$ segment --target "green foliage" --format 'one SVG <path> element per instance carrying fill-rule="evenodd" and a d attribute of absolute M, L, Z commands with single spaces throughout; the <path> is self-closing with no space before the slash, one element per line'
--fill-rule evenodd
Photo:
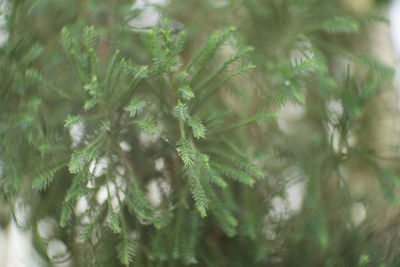
<path fill-rule="evenodd" d="M 135 248 L 134 244 L 128 241 L 123 241 L 118 247 L 117 245 L 118 256 L 122 264 L 128 265 L 132 262 L 135 255 Z"/>
<path fill-rule="evenodd" d="M 208 200 L 205 192 L 202 186 L 200 178 L 196 172 L 190 169 L 187 169 L 187 174 L 189 178 L 190 182 L 190 190 L 195 200 L 196 207 L 197 209 L 200 213 L 202 217 L 205 217 L 208 204 Z"/>
<path fill-rule="evenodd" d="M 341 32 L 345 33 L 358 32 L 359 30 L 359 26 L 356 20 L 350 18 L 342 17 L 334 17 L 322 23 L 322 29 L 328 32 Z"/>
<path fill-rule="evenodd" d="M 71 159 L 68 165 L 68 166 L 70 173 L 75 174 L 81 172 L 84 167 L 85 166 L 86 166 L 89 161 L 95 159 L 97 156 L 97 150 L 88 148 L 81 151 L 77 151 L 75 152 L 71 155 Z"/>
<path fill-rule="evenodd" d="M 181 91 L 182 97 L 183 99 L 188 100 L 189 100 L 195 97 L 195 96 L 191 88 L 187 85 L 184 87 L 179 89 L 180 93 Z"/>
<path fill-rule="evenodd" d="M 186 166 L 192 166 L 196 158 L 196 156 L 192 146 L 189 142 L 189 141 L 183 138 L 177 142 L 177 149 L 178 153 L 185 165 Z"/>
<path fill-rule="evenodd" d="M 130 103 L 127 107 L 124 108 L 125 111 L 129 112 L 131 117 L 134 118 L 134 117 L 142 112 L 142 110 L 146 104 L 146 102 L 141 100 L 136 99 L 132 99 Z"/>
<path fill-rule="evenodd" d="M 60 218 L 60 223 L 59 223 L 61 227 L 65 227 L 66 226 L 68 221 L 71 216 L 71 215 L 73 212 L 74 207 L 75 203 L 74 199 L 71 199 L 64 202 L 63 206 Z"/>
<path fill-rule="evenodd" d="M 74 125 L 83 122 L 83 118 L 78 115 L 79 116 L 74 116 L 68 115 L 66 120 L 65 121 L 64 127 L 69 128 Z"/>
<path fill-rule="evenodd" d="M 160 132 L 157 128 L 156 124 L 153 120 L 149 119 L 142 119 L 144 120 L 137 121 L 138 126 L 140 129 L 142 131 L 147 134 L 151 136 L 159 134 Z"/>
<path fill-rule="evenodd" d="M 117 216 L 112 209 L 111 205 L 109 208 L 108 217 L 109 221 L 109 225 L 112 231 L 116 233 L 121 233 L 121 229 L 118 217 Z"/>
<path fill-rule="evenodd" d="M 202 123 L 201 120 L 195 117 L 196 118 L 190 118 L 188 122 L 188 123 L 192 129 L 194 137 L 198 139 L 201 138 L 205 138 L 205 135 L 206 129 Z"/>
<path fill-rule="evenodd" d="M 243 1 L 231 0 L 222 5 L 209 1 L 169 1 L 166 7 L 156 6 L 165 19 L 151 28 L 132 27 L 140 12 L 140 6 L 132 8 L 131 1 L 21 1 L 8 1 L 5 28 L 10 36 L 0 48 L 0 77 L 4 89 L 0 91 L 0 215 L 7 221 L 17 217 L 21 204 L 30 207 L 27 224 L 35 234 L 35 246 L 44 260 L 53 265 L 36 228 L 40 221 L 48 218 L 59 222 L 59 227 L 49 239 L 58 239 L 66 245 L 68 258 L 73 266 L 355 266 L 394 266 L 400 255 L 393 240 L 381 241 L 374 235 L 399 237 L 386 232 L 376 234 L 370 226 L 376 224 L 368 210 L 365 222 L 357 227 L 351 215 L 353 204 L 359 202 L 369 208 L 368 197 L 359 197 L 350 184 L 360 170 L 376 176 L 381 192 L 386 201 L 382 209 L 398 204 L 398 155 L 382 159 L 386 148 L 375 147 L 372 116 L 379 115 L 373 103 L 394 75 L 394 70 L 366 54 L 363 34 L 370 23 L 387 23 L 386 19 L 378 16 L 353 14 L 341 1 Z M 289 187 L 297 182 L 305 186 L 304 198 L 298 211 L 280 204 L 290 202 Z M 299 113 L 288 120 L 282 113 L 294 105 Z M 336 64 L 344 60 L 349 63 L 346 70 Z M 332 102 L 340 107 L 336 113 L 331 110 Z M 394 244 L 388 253 L 382 244 Z"/>
<path fill-rule="evenodd" d="M 80 236 L 84 241 L 88 241 L 91 240 L 94 231 L 97 226 L 101 225 L 101 221 L 103 221 L 105 216 L 106 216 L 107 207 L 108 206 L 104 205 L 100 207 L 99 211 L 97 211 L 97 213 L 94 217 L 89 224 L 85 225 L 80 234 Z"/>
<path fill-rule="evenodd" d="M 179 101 L 177 107 L 176 105 L 173 109 L 173 113 L 175 117 L 184 121 L 185 121 L 187 116 L 188 116 L 188 108 L 186 104 Z"/>
<path fill-rule="evenodd" d="M 43 190 L 44 190 L 53 182 L 55 174 L 62 168 L 65 167 L 64 164 L 59 165 L 51 169 L 46 169 L 41 171 L 33 181 L 32 186 L 34 189 L 42 191 Z"/>

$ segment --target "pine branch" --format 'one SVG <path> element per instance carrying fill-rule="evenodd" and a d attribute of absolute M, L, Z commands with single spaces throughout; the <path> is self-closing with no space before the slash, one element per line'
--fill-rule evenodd
<path fill-rule="evenodd" d="M 160 135 L 160 131 L 157 127 L 156 124 L 157 123 L 150 119 L 142 119 L 144 120 L 135 121 L 141 131 L 150 136 Z"/>
<path fill-rule="evenodd" d="M 226 166 L 216 163 L 211 163 L 212 167 L 214 168 L 223 175 L 227 177 L 231 178 L 240 182 L 248 185 L 252 187 L 254 185 L 255 181 L 254 179 L 244 172 L 240 170 L 235 169 L 228 166 Z"/>
<path fill-rule="evenodd" d="M 61 212 L 60 223 L 59 223 L 61 227 L 65 227 L 67 225 L 67 221 L 68 221 L 70 217 L 73 212 L 75 205 L 76 202 L 75 199 L 71 199 L 64 202 L 63 207 Z"/>
<path fill-rule="evenodd" d="M 199 233 L 199 224 L 200 224 L 198 216 L 195 212 L 192 212 L 186 220 L 186 222 L 184 226 L 184 233 L 182 236 L 181 244 L 183 257 L 186 264 L 194 264 L 198 263 L 196 258 L 196 254 L 195 250 Z"/>
<path fill-rule="evenodd" d="M 45 78 L 36 71 L 37 70 L 31 69 L 27 69 L 26 71 L 26 75 L 31 78 L 40 83 L 47 88 L 53 91 L 61 97 L 62 97 L 69 100 L 74 101 L 71 96 L 70 96 L 61 89 L 58 88 L 54 86 L 44 79 Z"/>
<path fill-rule="evenodd" d="M 120 53 L 121 52 L 117 49 L 114 54 L 108 69 L 104 81 L 102 85 L 105 91 L 106 92 L 110 92 L 110 88 L 111 78 L 115 70 L 117 65 L 117 60 L 119 56 Z"/>
<path fill-rule="evenodd" d="M 78 115 L 68 115 L 65 121 L 64 127 L 66 128 L 70 128 L 74 125 L 81 123 L 84 121 L 82 117 Z"/>
<path fill-rule="evenodd" d="M 235 32 L 235 28 L 231 27 L 220 36 L 218 32 L 214 32 L 211 36 L 208 41 L 193 59 L 189 63 L 185 69 L 188 70 L 195 66 L 195 72 L 192 77 L 192 81 L 195 81 L 200 74 L 213 56 L 214 56 L 217 51 L 225 42 Z"/>
<path fill-rule="evenodd" d="M 228 185 L 220 176 L 216 171 L 211 168 L 207 168 L 209 169 L 203 169 L 204 174 L 205 172 L 205 177 L 206 177 L 213 183 L 217 185 L 222 188 L 226 188 Z"/>
<path fill-rule="evenodd" d="M 179 90 L 181 94 L 183 99 L 188 100 L 189 100 L 195 97 L 195 96 L 191 88 L 187 85 L 188 86 L 185 86 L 179 89 Z"/>
<path fill-rule="evenodd" d="M 182 138 L 177 142 L 176 147 L 178 153 L 184 163 L 184 165 L 188 167 L 192 165 L 196 159 L 195 153 L 191 145 L 187 139 Z"/>
<path fill-rule="evenodd" d="M 37 190 L 42 191 L 46 190 L 47 187 L 53 182 L 55 174 L 61 169 L 66 166 L 65 165 L 64 163 L 63 163 L 53 168 L 44 170 L 39 173 L 35 179 L 32 184 L 32 187 Z"/>
<path fill-rule="evenodd" d="M 322 29 L 328 32 L 335 33 L 345 33 L 358 32 L 359 30 L 359 26 L 356 20 L 350 18 L 342 17 L 335 17 L 329 19 L 322 23 Z"/>
<path fill-rule="evenodd" d="M 192 129 L 194 137 L 198 139 L 201 138 L 205 138 L 205 135 L 206 129 L 199 118 L 195 117 L 191 117 L 190 119 L 189 117 L 188 123 L 189 125 Z"/>
<path fill-rule="evenodd" d="M 201 93 L 200 98 L 191 109 L 191 113 L 196 112 L 213 94 L 232 79 L 239 76 L 243 76 L 247 74 L 255 68 L 256 67 L 252 64 L 250 63 L 246 63 L 241 65 L 235 70 L 225 77 L 220 81 L 216 83 L 211 87 Z"/>
<path fill-rule="evenodd" d="M 255 122 L 259 122 L 258 123 L 267 121 L 278 118 L 278 114 L 272 113 L 265 113 L 263 112 L 244 120 L 238 123 L 231 125 L 227 127 L 210 133 L 211 134 L 219 134 L 237 129 L 248 125 Z"/>
<path fill-rule="evenodd" d="M 188 115 L 188 106 L 180 101 L 178 101 L 178 105 L 176 105 L 173 109 L 173 115 L 177 118 L 183 121 L 185 121 Z"/>
<path fill-rule="evenodd" d="M 137 115 L 141 113 L 143 109 L 146 104 L 146 102 L 145 101 L 134 98 L 133 98 L 128 106 L 127 106 L 123 109 L 131 114 L 129 115 L 133 118 Z"/>
<path fill-rule="evenodd" d="M 255 50 L 251 47 L 246 47 L 242 49 L 238 51 L 238 53 L 231 57 L 229 60 L 225 61 L 221 67 L 215 71 L 210 75 L 200 82 L 196 87 L 196 91 L 200 91 L 201 90 L 207 86 L 213 81 L 221 74 L 231 65 L 239 60 L 244 58 L 248 56 L 248 54 Z"/>
<path fill-rule="evenodd" d="M 206 212 L 208 204 L 208 200 L 205 192 L 200 181 L 199 177 L 193 169 L 186 169 L 187 174 L 190 180 L 190 190 L 195 201 L 196 207 L 197 209 L 200 213 L 201 217 L 203 217 L 207 216 Z"/>
<path fill-rule="evenodd" d="M 109 222 L 109 226 L 111 230 L 115 233 L 120 233 L 121 231 L 121 229 L 118 217 L 114 212 L 110 206 L 109 208 L 108 216 Z"/>
<path fill-rule="evenodd" d="M 102 205 L 99 209 L 96 216 L 91 220 L 89 224 L 85 225 L 80 234 L 80 237 L 85 241 L 89 241 L 91 238 L 96 227 L 97 226 L 104 220 L 107 214 L 107 209 L 108 209 L 107 205 Z"/>
<path fill-rule="evenodd" d="M 135 244 L 128 239 L 126 241 L 125 239 L 117 246 L 118 258 L 120 259 L 121 263 L 127 266 L 132 262 L 134 257 L 135 257 L 136 251 Z"/>
<path fill-rule="evenodd" d="M 97 34 L 93 26 L 88 26 L 84 28 L 84 37 L 88 54 L 87 60 L 88 70 L 91 73 L 97 76 L 98 76 L 98 63 L 97 56 L 95 52 L 95 46 L 97 38 Z"/>

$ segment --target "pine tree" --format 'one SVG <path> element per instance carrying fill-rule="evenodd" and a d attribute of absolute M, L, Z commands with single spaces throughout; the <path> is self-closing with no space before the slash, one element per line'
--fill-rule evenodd
<path fill-rule="evenodd" d="M 398 166 L 380 159 L 378 151 L 371 150 L 368 143 L 362 141 L 370 103 L 389 85 L 394 73 L 393 69 L 362 53 L 361 46 L 369 24 L 388 22 L 385 18 L 374 15 L 353 13 L 339 0 L 308 1 L 294 0 L 272 1 L 226 1 L 220 5 L 210 1 L 172 1 L 166 7 L 156 6 L 161 18 L 152 28 L 136 27 L 132 21 L 142 13 L 129 1 L 22 0 L 6 2 L 5 12 L 8 39 L 0 48 L 2 89 L 0 93 L 0 206 L 7 208 L 4 228 L 11 220 L 32 232 L 32 245 L 49 266 L 62 261 L 46 252 L 49 241 L 40 235 L 37 224 L 51 218 L 58 222 L 53 238 L 62 241 L 68 248 L 67 260 L 74 266 L 370 266 L 397 264 L 400 251 L 383 249 L 379 240 L 367 237 L 376 234 L 366 221 L 362 226 L 355 225 L 350 215 L 352 205 L 359 202 L 342 170 L 355 162 L 374 176 L 380 190 L 375 199 L 385 198 L 385 206 L 398 205 Z M 273 215 L 275 199 L 285 199 L 285 187 L 296 181 L 306 184 L 302 209 L 285 219 Z M 300 126 L 286 134 L 278 125 L 279 111 L 288 105 L 299 105 L 304 113 Z M 21 205 L 29 207 L 28 219 L 23 220 L 17 215 Z M 338 103 L 342 110 L 335 116 L 328 105 Z M 335 64 L 341 60 L 349 65 L 337 68 Z M 80 203 L 85 203 L 85 210 L 79 210 Z"/>

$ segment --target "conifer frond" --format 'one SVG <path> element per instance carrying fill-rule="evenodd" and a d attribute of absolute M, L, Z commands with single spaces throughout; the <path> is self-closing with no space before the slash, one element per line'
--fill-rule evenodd
<path fill-rule="evenodd" d="M 70 51 L 75 44 L 73 44 L 73 40 L 70 33 L 66 27 L 63 27 L 61 31 L 61 40 L 64 47 L 67 51 Z"/>
<path fill-rule="evenodd" d="M 64 127 L 67 128 L 69 128 L 76 124 L 82 123 L 84 121 L 82 117 L 78 115 L 68 115 L 65 121 Z"/>
<path fill-rule="evenodd" d="M 207 77 L 202 80 L 196 87 L 197 92 L 198 91 L 206 87 L 207 86 L 226 70 L 227 70 L 229 66 L 241 59 L 248 57 L 248 56 L 254 49 L 251 47 L 243 47 L 245 48 L 240 48 L 240 50 L 228 60 L 223 63 L 221 67 L 220 67 Z"/>
<path fill-rule="evenodd" d="M 204 123 L 206 127 L 210 129 L 212 128 L 216 128 L 223 124 L 231 117 L 232 117 L 232 112 L 228 111 L 218 112 L 220 111 L 214 111 L 216 112 L 212 112 L 207 118 L 206 116 Z"/>
<path fill-rule="evenodd" d="M 84 29 L 84 37 L 87 49 L 88 54 L 87 59 L 88 60 L 87 64 L 89 69 L 88 71 L 96 75 L 98 75 L 98 62 L 97 57 L 95 51 L 95 47 L 97 36 L 97 34 L 93 26 L 86 26 Z"/>
<path fill-rule="evenodd" d="M 235 236 L 237 233 L 236 227 L 237 229 L 238 222 L 232 214 L 230 206 L 232 206 L 228 199 L 220 199 L 217 195 L 212 189 L 212 188 L 205 183 L 204 187 L 209 198 L 211 204 L 210 206 L 210 210 L 215 217 L 218 225 L 229 237 Z"/>
<path fill-rule="evenodd" d="M 84 39 L 88 50 L 93 49 L 94 49 L 96 43 L 97 35 L 96 30 L 95 32 L 94 26 L 86 26 L 84 29 Z"/>
<path fill-rule="evenodd" d="M 146 77 L 148 69 L 148 66 L 144 66 L 136 65 L 130 61 L 129 60 L 127 61 L 123 61 L 121 64 L 122 70 L 129 74 L 133 74 L 134 75 L 134 79 L 141 79 Z"/>
<path fill-rule="evenodd" d="M 340 32 L 345 33 L 358 32 L 359 30 L 359 26 L 357 21 L 353 19 L 344 17 L 335 17 L 329 19 L 322 23 L 322 29 L 328 32 L 334 32 L 332 33 Z"/>
<path fill-rule="evenodd" d="M 235 69 L 233 70 L 227 75 L 218 82 L 217 82 L 212 86 L 211 86 L 206 90 L 205 90 L 201 93 L 199 101 L 195 103 L 197 104 L 192 108 L 192 112 L 194 112 L 202 105 L 219 89 L 226 84 L 231 80 L 236 77 L 243 77 L 246 75 L 255 68 L 255 65 L 254 65 L 250 63 L 245 63 L 240 65 Z"/>
<path fill-rule="evenodd" d="M 70 173 L 75 174 L 81 171 L 88 161 L 90 161 L 98 157 L 98 151 L 96 148 L 92 148 L 88 147 L 88 148 L 82 150 L 73 152 L 71 156 L 71 159 L 68 165 Z"/>
<path fill-rule="evenodd" d="M 88 177 L 86 173 L 81 173 L 79 174 L 74 176 L 73 179 L 72 184 L 67 191 L 65 198 L 65 201 L 69 201 L 73 199 L 78 200 L 78 199 L 87 195 L 91 192 L 92 189 L 87 187 Z"/>
<path fill-rule="evenodd" d="M 238 222 L 237 220 L 228 209 L 228 208 L 221 205 L 220 201 L 213 203 L 213 207 L 211 208 L 212 212 L 216 219 L 219 226 L 227 235 L 227 236 L 232 237 L 236 235 L 237 233 L 237 229 Z"/>
<path fill-rule="evenodd" d="M 128 239 L 127 240 L 123 240 L 117 247 L 118 254 L 118 258 L 119 258 L 121 263 L 128 266 L 133 260 L 136 251 L 135 244 Z"/>
<path fill-rule="evenodd" d="M 198 53 L 191 61 L 186 68 L 188 70 L 193 66 L 195 66 L 195 72 L 192 79 L 195 80 L 199 74 L 203 71 L 205 67 L 213 57 L 218 50 L 226 41 L 236 31 L 235 28 L 231 27 L 220 36 L 219 32 L 214 32 L 210 37 L 207 42 Z"/>
<path fill-rule="evenodd" d="M 114 54 L 108 68 L 107 73 L 104 80 L 103 85 L 106 91 L 109 91 L 110 81 L 111 83 L 111 78 L 115 70 L 117 65 L 117 62 L 120 52 L 118 49 L 114 52 Z"/>
<path fill-rule="evenodd" d="M 151 221 L 149 222 L 155 223 L 155 219 L 152 215 L 152 210 L 151 205 L 142 192 L 137 189 L 136 188 L 134 195 L 130 194 L 128 194 L 126 199 L 125 202 L 131 214 L 135 215 L 141 220 L 145 222 Z"/>
<path fill-rule="evenodd" d="M 189 125 L 192 129 L 194 137 L 198 139 L 201 138 L 205 138 L 205 135 L 206 129 L 199 118 L 195 117 L 191 117 L 190 119 L 189 117 L 188 123 Z"/>
<path fill-rule="evenodd" d="M 83 107 L 85 111 L 87 111 L 91 109 L 95 106 L 97 102 L 96 98 L 92 98 L 90 99 L 85 101 L 85 102 Z"/>
<path fill-rule="evenodd" d="M 85 241 L 91 240 L 89 239 L 91 238 L 96 225 L 97 225 L 97 221 L 96 224 L 91 224 L 84 226 L 84 227 L 80 233 L 80 238 L 81 238 Z"/>
<path fill-rule="evenodd" d="M 142 100 L 136 99 L 138 98 L 133 98 L 130 103 L 130 104 L 123 109 L 128 112 L 129 112 L 131 117 L 134 118 L 134 117 L 142 112 L 142 110 L 146 104 L 146 102 Z"/>
<path fill-rule="evenodd" d="M 208 169 L 210 168 L 209 164 L 209 160 L 210 160 L 208 155 L 198 152 L 195 153 L 196 161 L 196 165 L 198 165 L 203 168 Z"/>
<path fill-rule="evenodd" d="M 187 174 L 190 181 L 190 190 L 195 201 L 196 207 L 199 212 L 200 212 L 201 217 L 203 217 L 207 216 L 206 210 L 207 210 L 208 203 L 208 199 L 200 181 L 200 178 L 194 169 L 186 168 Z"/>
<path fill-rule="evenodd" d="M 186 264 L 196 264 L 197 262 L 195 249 L 196 247 L 197 241 L 199 234 L 199 224 L 200 224 L 198 215 L 194 212 L 191 212 L 188 217 L 185 221 L 184 230 L 183 228 L 184 233 L 182 236 L 181 244 L 183 257 Z"/>
<path fill-rule="evenodd" d="M 121 233 L 121 228 L 119 219 L 117 215 L 113 210 L 110 202 L 108 198 L 108 217 L 107 215 L 109 222 L 108 220 L 108 224 L 111 230 L 115 233 Z M 109 195 L 108 197 L 110 197 Z"/>
<path fill-rule="evenodd" d="M 233 70 L 232 71 L 230 75 L 225 78 L 225 79 L 229 80 L 235 77 L 244 77 L 253 70 L 256 66 L 253 64 L 249 62 L 248 62 L 241 64 Z"/>
<path fill-rule="evenodd" d="M 89 224 L 85 225 L 80 234 L 80 237 L 85 241 L 89 241 L 92 236 L 93 232 L 98 225 L 105 219 L 107 213 L 106 212 L 108 208 L 107 205 L 102 205 L 99 210 L 97 215 L 91 220 Z"/>
<path fill-rule="evenodd" d="M 360 18 L 356 19 L 361 23 L 359 24 L 368 23 L 382 23 L 388 25 L 390 25 L 390 21 L 387 17 L 378 15 L 365 15 Z"/>
<path fill-rule="evenodd" d="M 84 86 L 84 90 L 89 93 L 90 96 L 95 97 L 99 94 L 99 84 L 98 79 L 96 75 L 94 75 L 89 83 Z"/>
<path fill-rule="evenodd" d="M 135 77 L 133 77 L 137 80 L 139 79 L 143 79 L 147 76 L 148 70 L 148 66 L 140 66 L 136 67 L 134 71 L 135 75 Z"/>
<path fill-rule="evenodd" d="M 188 106 L 180 101 L 178 101 L 178 105 L 176 105 L 173 109 L 173 115 L 177 118 L 183 120 L 181 121 L 185 121 L 188 115 Z"/>
<path fill-rule="evenodd" d="M 100 120 L 100 129 L 103 131 L 111 132 L 111 123 L 110 121 L 106 121 L 102 120 L 101 122 Z"/>
<path fill-rule="evenodd" d="M 61 89 L 58 88 L 49 83 L 40 73 L 35 70 L 31 68 L 30 68 L 26 70 L 25 74 L 29 77 L 37 82 L 38 82 L 47 88 L 53 91 L 59 95 L 61 97 L 71 100 L 71 97 Z"/>
<path fill-rule="evenodd" d="M 211 152 L 216 154 L 220 161 L 236 168 L 244 172 L 250 176 L 257 179 L 263 179 L 264 177 L 264 172 L 252 163 L 249 159 L 249 158 L 236 151 L 229 153 L 225 152 L 222 150 L 218 150 L 212 149 Z"/>
<path fill-rule="evenodd" d="M 180 55 L 183 50 L 186 37 L 186 33 L 185 31 L 181 31 L 178 35 L 175 41 L 174 42 L 173 51 L 171 51 L 171 55 L 175 57 Z"/>
<path fill-rule="evenodd" d="M 222 174 L 222 175 L 238 181 L 242 183 L 246 184 L 252 187 L 254 185 L 255 181 L 253 178 L 244 172 L 240 170 L 235 169 L 228 166 L 223 165 L 216 163 L 212 163 L 212 166 Z"/>
<path fill-rule="evenodd" d="M 156 125 L 156 124 L 157 123 L 150 119 L 145 119 L 137 121 L 136 122 L 140 130 L 142 131 L 146 134 L 150 136 L 154 136 L 160 134 L 160 132 Z"/>
<path fill-rule="evenodd" d="M 196 156 L 195 151 L 194 151 L 192 146 L 189 141 L 184 138 L 182 138 L 177 142 L 176 146 L 178 153 L 184 163 L 184 165 L 189 167 L 189 166 L 193 165 L 194 161 L 196 160 Z"/>
<path fill-rule="evenodd" d="M 354 54 L 347 54 L 346 56 L 350 58 L 352 60 L 366 67 L 375 73 L 380 75 L 380 77 L 384 80 L 388 80 L 392 79 L 395 73 L 395 70 L 391 67 L 384 65 L 376 60 L 375 60 L 371 58 L 359 56 L 355 56 Z"/>
<path fill-rule="evenodd" d="M 75 71 L 78 73 L 80 81 L 83 83 L 87 81 L 88 80 L 88 76 L 86 72 L 87 62 L 83 60 L 86 58 L 82 55 L 82 54 L 79 48 L 78 42 L 74 39 L 72 38 L 71 34 L 67 28 L 63 27 L 61 31 L 61 41 L 64 48 L 75 68 Z"/>
<path fill-rule="evenodd" d="M 63 207 L 61 212 L 60 223 L 59 223 L 61 227 L 65 227 L 70 217 L 73 212 L 75 205 L 76 202 L 75 199 L 71 199 L 64 202 Z"/>
<path fill-rule="evenodd" d="M 88 155 L 87 157 L 86 151 L 77 151 L 72 154 L 71 159 L 68 166 L 69 168 L 70 173 L 75 174 L 81 171 L 85 165 L 88 160 Z"/>
<path fill-rule="evenodd" d="M 214 183 L 222 188 L 226 188 L 228 185 L 220 176 L 216 171 L 211 168 L 209 168 L 205 170 L 203 168 L 203 173 L 204 173 L 206 178 L 207 178 L 213 183 Z"/>
<path fill-rule="evenodd" d="M 243 127 L 256 122 L 259 123 L 264 123 L 271 120 L 278 118 L 279 115 L 275 113 L 265 112 L 261 112 L 249 118 L 242 121 L 226 127 L 219 130 L 213 132 L 212 134 L 219 134 L 225 132 L 231 131 L 235 129 Z"/>
<path fill-rule="evenodd" d="M 319 67 L 318 61 L 314 58 L 303 58 L 305 59 L 298 60 L 296 59 L 291 69 L 292 75 L 309 74 L 310 74 L 316 71 Z"/>
<path fill-rule="evenodd" d="M 195 96 L 191 88 L 187 85 L 188 86 L 185 86 L 179 89 L 179 90 L 181 94 L 183 99 L 188 100 L 189 100 L 195 97 Z"/>
<path fill-rule="evenodd" d="M 46 169 L 40 172 L 35 179 L 32 184 L 32 187 L 37 190 L 42 191 L 46 189 L 53 181 L 54 180 L 54 176 L 59 170 L 65 166 L 65 164 L 61 164 L 51 169 Z"/>
<path fill-rule="evenodd" d="M 164 73 L 172 73 L 181 65 L 181 61 L 178 55 L 183 48 L 185 33 L 184 31 L 180 33 L 178 37 L 175 39 L 169 27 L 169 20 L 164 20 L 161 30 L 154 27 L 151 31 L 142 34 L 143 40 L 145 41 L 147 48 L 152 56 L 155 64 L 151 72 L 153 74 L 150 76 L 158 76 Z"/>

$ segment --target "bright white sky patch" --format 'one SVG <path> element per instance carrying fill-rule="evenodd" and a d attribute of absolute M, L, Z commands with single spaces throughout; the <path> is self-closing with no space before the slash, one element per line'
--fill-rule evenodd
<path fill-rule="evenodd" d="M 391 25 L 390 29 L 393 43 L 397 54 L 400 54 L 400 2 L 399 0 L 395 0 L 392 4 L 390 10 L 390 15 L 389 13 Z"/>
<path fill-rule="evenodd" d="M 165 6 L 168 2 L 165 0 L 137 0 L 132 8 L 133 9 L 137 9 L 141 10 L 141 12 L 138 17 L 135 18 L 129 21 L 129 25 L 134 28 L 147 28 L 155 26 L 159 22 L 160 18 L 160 14 L 155 7 L 157 5 Z"/>
<path fill-rule="evenodd" d="M 396 85 L 398 92 L 398 108 L 400 111 L 400 96 L 399 98 L 400 90 L 400 86 L 399 82 L 400 78 L 398 73 L 400 68 L 399 65 L 399 60 L 398 60 L 400 53 L 400 0 L 394 0 L 391 5 L 389 14 L 390 22 L 390 30 L 393 46 L 397 55 L 396 56 L 397 60 L 396 61 L 396 76 L 395 80 L 397 84 Z"/>

